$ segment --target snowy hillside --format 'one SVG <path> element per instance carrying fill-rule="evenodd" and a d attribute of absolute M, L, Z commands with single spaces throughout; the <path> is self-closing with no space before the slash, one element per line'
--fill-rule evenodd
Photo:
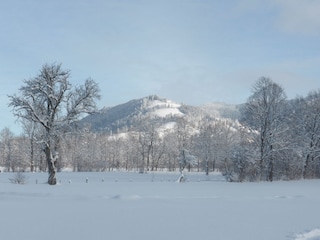
<path fill-rule="evenodd" d="M 116 133 L 129 131 L 136 128 L 143 121 L 152 121 L 153 124 L 157 125 L 158 129 L 166 129 L 174 127 L 174 123 L 180 118 L 184 118 L 185 120 L 193 125 L 197 123 L 206 117 L 209 118 L 221 118 L 236 119 L 237 111 L 236 106 L 219 104 L 220 105 L 210 104 L 200 107 L 191 106 L 177 103 L 171 100 L 159 97 L 160 96 L 152 95 L 144 98 L 132 100 L 126 103 L 112 107 L 104 108 L 98 113 L 86 117 L 79 123 L 83 126 L 86 126 L 95 131 L 100 131 Z"/>
<path fill-rule="evenodd" d="M 146 174 L 113 172 L 87 173 L 74 173 L 63 172 L 58 174 L 58 185 L 53 187 L 43 183 L 47 180 L 47 173 L 26 173 L 29 178 L 27 185 L 17 185 L 10 183 L 8 179 L 13 177 L 13 173 L 0 173 L 0 181 L 1 239 L 8 240 L 30 239 L 34 240 L 47 239 L 45 240 L 68 239 L 86 240 L 90 239 L 101 240 L 109 239 L 116 240 L 136 239 L 141 240 L 175 240 L 179 239 L 188 240 L 202 239 L 235 240 L 320 240 L 319 207 L 320 195 L 319 188 L 320 180 L 267 182 L 253 183 L 231 183 L 223 181 L 221 177 L 215 173 L 207 177 L 203 174 L 186 174 L 188 181 L 184 183 L 176 183 L 179 173 L 160 173 Z"/>
<path fill-rule="evenodd" d="M 113 133 L 118 132 L 123 132 L 128 130 L 133 129 L 143 121 L 147 120 L 158 124 L 160 128 L 170 122 L 171 123 L 176 119 L 192 113 L 188 112 L 182 112 L 185 107 L 173 101 L 163 98 L 161 98 L 155 95 L 152 95 L 147 97 L 139 99 L 132 100 L 126 103 L 109 108 L 102 109 L 99 113 L 89 116 L 85 118 L 80 122 L 82 125 L 86 125 L 90 126 L 92 130 L 99 131 L 106 131 L 104 132 L 112 131 Z"/>

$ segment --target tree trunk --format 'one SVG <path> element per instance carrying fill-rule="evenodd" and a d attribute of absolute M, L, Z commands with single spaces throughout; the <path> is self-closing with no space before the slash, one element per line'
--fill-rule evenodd
<path fill-rule="evenodd" d="M 271 145 L 270 148 L 271 155 L 270 158 L 268 165 L 268 181 L 272 182 L 273 180 L 273 176 L 274 160 L 272 154 L 273 149 L 273 145 Z"/>
<path fill-rule="evenodd" d="M 268 179 L 267 180 L 271 182 L 273 181 L 273 171 L 274 163 L 273 165 L 273 160 L 271 157 L 269 165 L 268 169 L 269 167 L 268 172 Z"/>
<path fill-rule="evenodd" d="M 205 169 L 207 177 L 209 174 L 209 161 L 210 160 L 206 159 L 206 164 Z"/>
<path fill-rule="evenodd" d="M 48 183 L 50 185 L 56 185 L 56 182 L 57 184 L 55 173 L 56 175 L 56 170 L 55 163 L 56 159 L 54 158 L 53 158 L 50 147 L 48 146 L 45 147 L 45 152 L 46 158 L 48 165 L 48 174 L 49 172 Z"/>
<path fill-rule="evenodd" d="M 312 178 L 312 173 L 311 168 L 310 166 L 313 160 L 313 158 L 310 153 L 308 153 L 305 161 L 303 172 L 303 178 L 305 179 Z"/>
<path fill-rule="evenodd" d="M 34 142 L 33 135 L 31 135 L 30 144 L 30 159 L 31 157 L 30 166 L 30 171 L 33 172 L 34 172 L 35 168 L 34 170 L 34 164 L 35 166 L 34 161 Z"/>

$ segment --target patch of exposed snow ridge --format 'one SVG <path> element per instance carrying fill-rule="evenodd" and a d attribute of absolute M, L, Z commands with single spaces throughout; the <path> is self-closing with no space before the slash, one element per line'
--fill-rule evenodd
<path fill-rule="evenodd" d="M 170 100 L 166 100 L 168 99 L 162 101 L 158 100 L 155 100 L 152 102 L 151 103 L 148 107 L 150 108 L 159 107 L 164 107 L 175 108 L 179 108 L 181 105 L 174 102 Z"/>
<path fill-rule="evenodd" d="M 169 115 L 176 116 L 181 116 L 185 115 L 179 110 L 179 108 L 181 105 L 174 102 L 170 100 L 160 101 L 161 100 L 156 100 L 152 102 L 151 103 L 148 107 L 150 109 L 152 109 L 155 110 L 151 113 L 159 117 L 163 117 L 163 118 Z"/>
<path fill-rule="evenodd" d="M 298 234 L 294 240 L 320 240 L 320 229 L 318 228 L 319 229 L 315 229 L 305 233 L 299 234 Z"/>
<path fill-rule="evenodd" d="M 158 116 L 159 117 L 165 117 L 169 115 L 176 116 L 181 116 L 184 114 L 182 113 L 181 113 L 179 109 L 175 108 L 162 108 L 164 109 L 159 109 L 153 112 L 153 114 Z"/>

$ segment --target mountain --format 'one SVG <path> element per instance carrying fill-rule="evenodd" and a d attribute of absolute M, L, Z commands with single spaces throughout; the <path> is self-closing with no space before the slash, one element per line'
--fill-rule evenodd
<path fill-rule="evenodd" d="M 85 126 L 96 132 L 105 132 L 116 133 L 134 130 L 143 121 L 149 121 L 157 125 L 158 128 L 172 128 L 178 120 L 182 118 L 193 125 L 195 125 L 200 122 L 203 118 L 223 118 L 236 119 L 238 111 L 236 105 L 229 105 L 221 103 L 213 103 L 198 107 L 177 103 L 171 100 L 154 95 L 151 95 L 140 99 L 135 99 L 125 103 L 112 107 L 106 107 L 102 109 L 97 113 L 87 116 L 80 121 L 80 126 Z"/>

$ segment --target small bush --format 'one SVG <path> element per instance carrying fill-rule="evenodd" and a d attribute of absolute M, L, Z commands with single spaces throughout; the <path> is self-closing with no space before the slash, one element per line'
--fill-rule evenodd
<path fill-rule="evenodd" d="M 28 177 L 24 174 L 22 172 L 18 172 L 14 174 L 13 178 L 9 178 L 10 182 L 16 184 L 26 184 L 28 179 Z"/>

